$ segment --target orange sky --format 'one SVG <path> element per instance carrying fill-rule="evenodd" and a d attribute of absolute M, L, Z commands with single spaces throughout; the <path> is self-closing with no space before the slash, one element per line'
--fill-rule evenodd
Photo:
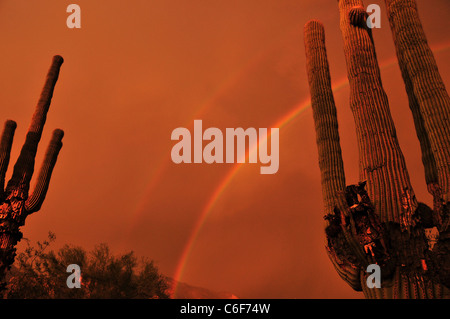
<path fill-rule="evenodd" d="M 153 258 L 165 274 L 173 276 L 199 218 L 219 185 L 234 167 L 230 164 L 173 164 L 169 153 L 174 143 L 170 138 L 173 129 L 184 126 L 192 130 L 193 119 L 202 119 L 204 128 L 269 127 L 309 98 L 302 33 L 303 25 L 310 19 L 319 19 L 324 22 L 333 85 L 346 77 L 336 0 L 168 0 L 96 0 L 56 1 L 0 0 L 0 36 L 2 40 L 0 120 L 13 119 L 18 123 L 8 176 L 17 157 L 53 55 L 60 54 L 65 58 L 36 160 L 39 166 L 53 129 L 62 128 L 66 133 L 47 196 L 41 211 L 29 217 L 21 231 L 32 241 L 43 240 L 49 230 L 56 233 L 55 249 L 67 243 L 90 248 L 105 241 L 116 252 L 136 251 L 137 255 Z M 219 291 L 229 291 L 242 298 L 360 298 L 336 274 L 325 254 L 320 180 L 312 112 L 309 108 L 280 129 L 280 169 L 275 175 L 259 175 L 260 164 L 247 164 L 241 167 L 209 211 L 186 261 L 181 281 Z M 421 201 L 431 203 L 425 185 L 419 147 L 399 70 L 397 64 L 382 68 L 383 83 L 389 97 L 392 113 L 415 191 Z M 450 42 L 450 3 L 446 0 L 418 0 L 421 19 L 445 82 L 450 84 L 450 49 L 438 50 Z M 348 86 L 335 93 L 347 183 L 358 182 L 358 160 L 353 119 L 348 104 Z M 382 1 L 374 1 L 382 6 L 382 28 L 373 32 L 380 63 L 396 55 Z M 82 29 L 68 29 L 66 8 L 69 3 L 78 3 L 82 11 Z"/>

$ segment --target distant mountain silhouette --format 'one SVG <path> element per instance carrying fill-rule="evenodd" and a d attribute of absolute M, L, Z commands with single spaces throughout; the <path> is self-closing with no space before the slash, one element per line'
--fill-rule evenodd
<path fill-rule="evenodd" d="M 238 297 L 231 293 L 227 292 L 217 292 L 204 288 L 192 286 L 188 284 L 180 282 L 178 283 L 178 287 L 175 293 L 175 280 L 172 278 L 166 278 L 169 285 L 168 291 L 171 298 L 178 299 L 238 299 Z"/>

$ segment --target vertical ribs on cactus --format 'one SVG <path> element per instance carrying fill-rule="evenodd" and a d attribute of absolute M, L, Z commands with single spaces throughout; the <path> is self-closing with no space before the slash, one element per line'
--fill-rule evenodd
<path fill-rule="evenodd" d="M 418 201 L 414 193 L 389 107 L 388 97 L 383 87 L 371 30 L 366 23 L 367 15 L 361 0 L 339 0 L 340 25 L 350 87 L 350 106 L 355 122 L 359 156 L 359 183 L 346 186 L 339 136 L 336 107 L 331 88 L 331 82 L 325 42 L 325 30 L 319 20 L 311 20 L 305 25 L 304 36 L 308 79 L 315 126 L 321 176 L 325 215 L 326 251 L 339 276 L 355 290 L 362 291 L 367 298 L 450 298 L 450 234 L 449 223 L 450 100 L 423 31 L 418 14 L 415 0 L 386 0 L 386 6 L 400 67 L 421 148 L 427 186 L 434 199 L 433 209 Z M 366 267 L 370 264 L 377 264 L 381 267 L 382 288 L 368 288 Z M 426 233 L 431 228 L 437 228 L 438 236 L 434 245 L 430 245 Z"/>
<path fill-rule="evenodd" d="M 62 56 L 54 56 L 43 88 L 34 113 L 22 148 L 13 170 L 12 177 L 5 186 L 5 177 L 8 167 L 15 130 L 17 126 L 15 122 L 11 120 L 6 121 L 0 141 L 0 286 L 0 292 L 4 287 L 5 275 L 14 261 L 16 253 L 16 246 L 23 236 L 19 228 L 24 225 L 27 216 L 40 210 L 47 193 L 52 173 L 62 146 L 63 131 L 59 129 L 54 130 L 49 144 L 33 190 L 29 195 L 30 184 L 34 170 L 35 160 L 39 142 L 41 138 L 54 90 L 63 60 Z"/>

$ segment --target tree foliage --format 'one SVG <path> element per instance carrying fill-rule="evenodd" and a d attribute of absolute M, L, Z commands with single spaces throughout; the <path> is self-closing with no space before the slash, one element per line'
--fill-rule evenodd
<path fill-rule="evenodd" d="M 55 235 L 49 231 L 48 239 L 42 242 L 37 242 L 36 247 L 31 246 L 27 240 L 27 247 L 23 252 L 19 253 L 7 279 L 7 288 L 3 297 L 11 299 L 22 299 L 27 298 L 40 299 L 53 298 L 57 299 L 70 298 L 117 299 L 124 298 L 128 299 L 137 298 L 145 299 L 150 298 L 169 298 L 167 291 L 168 285 L 165 277 L 159 273 L 154 261 L 144 258 L 138 259 L 132 251 L 124 254 L 113 255 L 107 244 L 98 244 L 90 253 L 80 247 L 66 245 L 57 251 L 46 251 L 48 247 L 55 239 Z M 66 282 L 71 273 L 66 271 L 69 264 L 77 264 L 81 270 L 81 288 L 69 288 Z"/>

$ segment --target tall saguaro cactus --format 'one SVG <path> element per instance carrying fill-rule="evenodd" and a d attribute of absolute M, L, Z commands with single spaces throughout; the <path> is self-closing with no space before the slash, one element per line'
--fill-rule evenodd
<path fill-rule="evenodd" d="M 26 217 L 40 209 L 47 192 L 52 172 L 62 145 L 63 131 L 59 129 L 54 130 L 51 140 L 49 145 L 33 191 L 29 196 L 30 182 L 34 171 L 35 157 L 55 87 L 63 60 L 62 56 L 54 56 L 47 77 L 28 130 L 25 142 L 15 165 L 12 176 L 5 188 L 5 177 L 9 162 L 11 148 L 16 127 L 16 123 L 10 120 L 6 121 L 0 143 L 0 284 L 0 292 L 3 287 L 5 274 L 14 261 L 16 251 L 15 247 L 22 237 L 19 228 L 24 225 Z"/>
<path fill-rule="evenodd" d="M 390 112 L 388 98 L 383 88 L 371 30 L 366 23 L 367 15 L 361 0 L 339 0 L 340 27 L 344 42 L 344 50 L 350 87 L 350 105 L 355 121 L 359 155 L 360 183 L 346 187 L 340 146 L 335 104 L 331 89 L 329 69 L 325 45 L 325 33 L 322 24 L 315 19 L 305 24 L 305 44 L 308 74 L 319 155 L 326 224 L 327 252 L 338 274 L 355 290 L 363 291 L 367 298 L 435 298 L 450 297 L 450 275 L 449 182 L 449 119 L 450 103 L 418 18 L 414 0 L 386 0 L 387 8 L 402 73 L 422 150 L 428 188 L 435 198 L 433 210 L 426 205 L 417 201 L 411 184 Z M 381 270 L 381 288 L 368 288 L 366 267 L 370 264 L 377 264 Z M 435 227 L 440 235 L 434 247 L 426 235 L 426 230 Z"/>

